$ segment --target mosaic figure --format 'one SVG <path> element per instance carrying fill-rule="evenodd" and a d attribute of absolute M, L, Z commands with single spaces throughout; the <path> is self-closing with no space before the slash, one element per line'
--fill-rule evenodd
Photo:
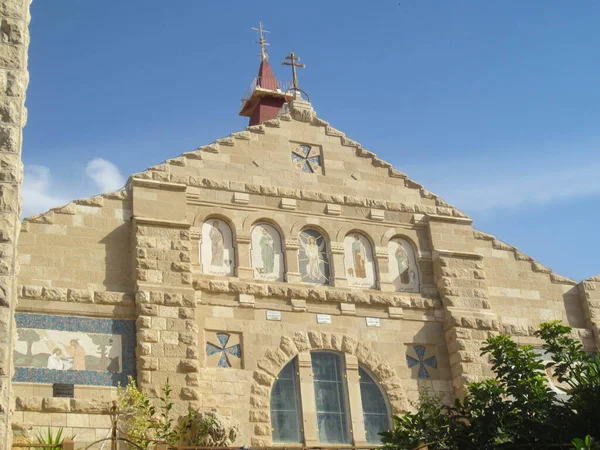
<path fill-rule="evenodd" d="M 234 271 L 235 263 L 234 259 L 233 236 L 232 232 L 228 224 L 221 220 L 215 219 L 210 219 L 202 224 L 202 241 L 200 247 L 200 258 L 204 273 L 226 276 L 232 276 Z"/>
<path fill-rule="evenodd" d="M 266 224 L 258 224 L 253 227 L 251 235 L 251 252 L 250 256 L 255 278 L 272 281 L 283 281 L 284 267 L 281 239 L 279 233 L 273 226 Z"/>
<path fill-rule="evenodd" d="M 388 245 L 390 280 L 394 285 L 397 291 L 404 292 L 419 292 L 419 276 L 417 263 L 415 253 L 412 246 L 407 240 L 400 238 L 391 239 Z"/>
<path fill-rule="evenodd" d="M 299 267 L 302 281 L 317 284 L 329 284 L 329 259 L 327 254 L 325 238 L 315 230 L 308 229 L 301 232 L 299 236 L 300 251 L 299 252 Z"/>
<path fill-rule="evenodd" d="M 63 353 L 59 348 L 55 348 L 52 354 L 48 357 L 47 368 L 55 370 L 65 370 L 65 364 L 66 358 L 63 357 Z"/>
<path fill-rule="evenodd" d="M 397 248 L 395 256 L 398 267 L 398 271 L 400 275 L 400 282 L 403 284 L 409 284 L 410 280 L 409 271 L 409 261 L 408 256 L 405 249 L 400 245 Z"/>
<path fill-rule="evenodd" d="M 223 234 L 220 230 L 218 221 L 213 221 L 211 230 L 209 234 L 211 242 L 211 265 L 216 266 L 223 266 L 224 260 L 224 238 Z"/>
<path fill-rule="evenodd" d="M 344 260 L 347 274 L 348 284 L 350 286 L 366 288 L 376 288 L 375 266 L 372 249 L 370 242 L 365 236 L 357 233 L 347 235 L 344 239 Z"/>
<path fill-rule="evenodd" d="M 85 350 L 79 343 L 78 339 L 72 339 L 69 346 L 65 346 L 64 344 L 61 344 L 64 348 L 66 352 L 73 359 L 72 370 L 86 370 L 86 355 Z"/>

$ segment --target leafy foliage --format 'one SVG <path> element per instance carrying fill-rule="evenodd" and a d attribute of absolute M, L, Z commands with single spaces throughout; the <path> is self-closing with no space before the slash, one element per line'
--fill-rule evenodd
<path fill-rule="evenodd" d="M 571 337 L 571 329 L 556 321 L 542 324 L 535 335 L 544 341 L 542 350 L 552 355 L 552 362 L 546 364 L 541 355 L 531 346 L 519 345 L 508 336 L 499 335 L 488 338 L 481 350 L 481 355 L 489 357 L 495 378 L 469 384 L 467 394 L 463 400 L 456 400 L 453 405 L 446 405 L 426 392 L 421 392 L 417 412 L 394 418 L 394 430 L 381 433 L 383 442 L 388 448 L 411 449 L 427 443 L 429 450 L 459 449 L 463 450 L 541 447 L 552 444 L 571 442 L 580 449 L 595 448 L 593 440 L 600 435 L 600 357 L 587 355 L 579 341 Z M 566 386 L 564 397 L 549 385 L 547 370 L 551 371 L 556 380 Z M 584 440 L 573 438 L 586 435 Z"/>
<path fill-rule="evenodd" d="M 134 379 L 129 377 L 127 386 L 118 388 L 118 405 L 119 411 L 118 430 L 121 437 L 128 439 L 144 449 L 152 448 L 154 442 L 163 442 L 173 446 L 177 445 L 181 446 L 204 445 L 223 446 L 235 438 L 235 431 L 222 429 L 222 424 L 217 424 L 213 414 L 190 411 L 184 417 L 176 417 L 173 413 L 174 403 L 171 398 L 172 389 L 168 381 L 161 387 L 162 394 L 158 400 L 158 406 L 154 406 L 147 394 L 138 388 Z"/>

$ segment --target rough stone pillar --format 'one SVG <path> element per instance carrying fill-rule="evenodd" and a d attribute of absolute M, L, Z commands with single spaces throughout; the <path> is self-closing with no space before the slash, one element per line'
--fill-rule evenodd
<path fill-rule="evenodd" d="M 588 328 L 592 329 L 597 349 L 598 348 L 600 351 L 600 274 L 598 276 L 584 280 L 578 285 L 583 309 Z"/>
<path fill-rule="evenodd" d="M 190 406 L 197 407 L 199 358 L 195 292 L 192 286 L 190 225 L 186 218 L 186 186 L 180 184 L 138 179 L 132 179 L 130 183 L 133 194 L 132 240 L 134 244 L 137 321 L 137 365 L 139 386 L 153 397 L 160 396 L 160 390 L 167 380 L 171 386 L 175 413 L 185 414 Z"/>
<path fill-rule="evenodd" d="M 349 409 L 351 412 L 349 419 L 351 426 L 352 439 L 353 445 L 358 446 L 367 445 L 366 434 L 365 430 L 360 387 L 359 365 L 358 358 L 354 355 L 344 353 L 345 358 L 346 380 L 347 378 Z"/>
<path fill-rule="evenodd" d="M 21 159 L 22 137 L 22 129 L 26 123 L 27 113 L 24 105 L 26 88 L 28 84 L 27 55 L 29 41 L 28 26 L 30 18 L 29 11 L 30 0 L 5 0 L 0 3 L 1 26 L 0 30 L 0 164 L 0 343 L 0 448 L 10 448 L 12 439 L 11 426 L 11 414 L 13 407 L 11 380 L 13 372 L 12 353 L 15 331 L 14 314 L 17 299 L 16 290 L 16 277 L 18 270 L 16 247 L 20 226 L 19 218 L 21 207 L 20 188 L 23 172 Z"/>
<path fill-rule="evenodd" d="M 480 349 L 484 341 L 500 329 L 496 314 L 492 312 L 490 304 L 487 300 L 487 287 L 482 255 L 476 254 L 471 220 L 436 216 L 429 216 L 429 228 L 433 251 L 434 275 L 445 313 L 444 325 L 446 342 L 448 350 L 455 393 L 456 397 L 462 397 L 469 382 L 476 381 L 488 374 L 489 369 L 486 358 L 480 356 Z"/>

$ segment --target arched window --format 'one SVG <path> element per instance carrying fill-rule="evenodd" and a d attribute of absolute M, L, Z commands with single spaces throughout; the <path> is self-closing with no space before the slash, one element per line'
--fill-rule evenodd
<path fill-rule="evenodd" d="M 390 281 L 394 284 L 396 291 L 407 292 L 419 292 L 419 273 L 414 250 L 412 246 L 407 240 L 399 238 L 394 238 L 388 243 Z"/>
<path fill-rule="evenodd" d="M 263 223 L 254 226 L 251 233 L 251 265 L 256 279 L 272 281 L 284 281 L 284 262 L 281 239 L 279 232 L 273 226 Z"/>
<path fill-rule="evenodd" d="M 301 443 L 302 439 L 300 428 L 300 408 L 298 382 L 296 363 L 296 359 L 292 359 L 280 372 L 277 379 L 274 384 L 272 389 L 270 405 L 271 409 L 271 416 L 272 436 L 273 442 L 292 443 Z"/>
<path fill-rule="evenodd" d="M 301 275 L 301 281 L 314 284 L 327 285 L 330 283 L 330 266 L 326 239 L 321 233 L 313 229 L 305 229 L 299 233 L 299 250 L 298 257 L 299 271 Z"/>
<path fill-rule="evenodd" d="M 344 238 L 344 259 L 348 284 L 349 286 L 353 287 L 370 288 L 368 289 L 376 288 L 377 282 L 372 246 L 369 240 L 363 235 L 359 233 L 351 233 Z"/>
<path fill-rule="evenodd" d="M 360 384 L 360 388 L 365 429 L 367 442 L 371 444 L 379 444 L 382 438 L 377 434 L 381 431 L 390 429 L 390 417 L 387 406 L 380 388 L 370 375 L 361 367 L 359 367 Z"/>
<path fill-rule="evenodd" d="M 209 219 L 202 224 L 202 238 L 200 248 L 202 268 L 203 273 L 228 276 L 233 276 L 235 267 L 235 254 L 232 231 L 228 224 L 222 220 L 216 219 Z"/>
<path fill-rule="evenodd" d="M 273 443 L 304 443 L 302 423 L 316 421 L 318 441 L 323 444 L 350 444 L 363 441 L 360 436 L 353 436 L 351 417 L 363 417 L 366 441 L 375 444 L 380 443 L 379 432 L 390 428 L 389 412 L 383 393 L 374 379 L 364 368 L 358 367 L 359 379 L 346 370 L 344 355 L 328 351 L 312 351 L 310 355 L 310 367 L 303 363 L 302 368 L 298 368 L 297 358 L 288 363 L 280 372 L 273 386 L 271 397 L 271 420 Z M 350 411 L 349 390 L 355 395 L 360 395 L 362 406 L 360 411 Z M 308 371 L 303 373 L 302 379 L 312 379 L 312 389 L 303 384 L 301 397 L 299 390 L 299 370 Z M 301 403 L 309 400 L 307 411 L 302 413 Z M 355 380 L 353 385 L 348 384 L 349 379 Z M 313 415 L 307 422 L 306 414 Z M 311 402 L 314 394 L 314 410 Z"/>
<path fill-rule="evenodd" d="M 349 421 L 347 407 L 347 389 L 340 355 L 327 352 L 312 352 L 311 356 L 314 379 L 314 388 L 317 418 L 318 435 L 320 443 L 341 444 L 351 444 L 348 425 Z"/>

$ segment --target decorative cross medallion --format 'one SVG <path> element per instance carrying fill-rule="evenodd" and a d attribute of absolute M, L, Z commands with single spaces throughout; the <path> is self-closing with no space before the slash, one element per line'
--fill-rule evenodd
<path fill-rule="evenodd" d="M 321 157 L 320 153 L 318 149 L 314 149 L 308 145 L 298 145 L 292 152 L 291 157 L 297 168 L 307 173 L 315 173 L 321 166 Z"/>
<path fill-rule="evenodd" d="M 418 372 L 418 378 L 431 378 L 425 366 L 429 366 L 430 368 L 437 369 L 437 361 L 435 355 L 425 359 L 426 349 L 424 346 L 414 346 L 413 348 L 416 355 L 417 359 L 414 358 L 406 354 L 406 359 L 408 367 L 412 368 L 419 365 Z"/>
<path fill-rule="evenodd" d="M 206 345 L 206 351 L 208 356 L 215 355 L 213 354 L 221 353 L 218 363 L 218 367 L 227 368 L 231 367 L 231 363 L 228 355 L 234 356 L 241 359 L 241 348 L 240 344 L 236 344 L 227 348 L 227 344 L 230 338 L 230 335 L 226 333 L 216 333 L 217 338 L 220 344 L 220 346 L 215 345 L 209 342 Z"/>

